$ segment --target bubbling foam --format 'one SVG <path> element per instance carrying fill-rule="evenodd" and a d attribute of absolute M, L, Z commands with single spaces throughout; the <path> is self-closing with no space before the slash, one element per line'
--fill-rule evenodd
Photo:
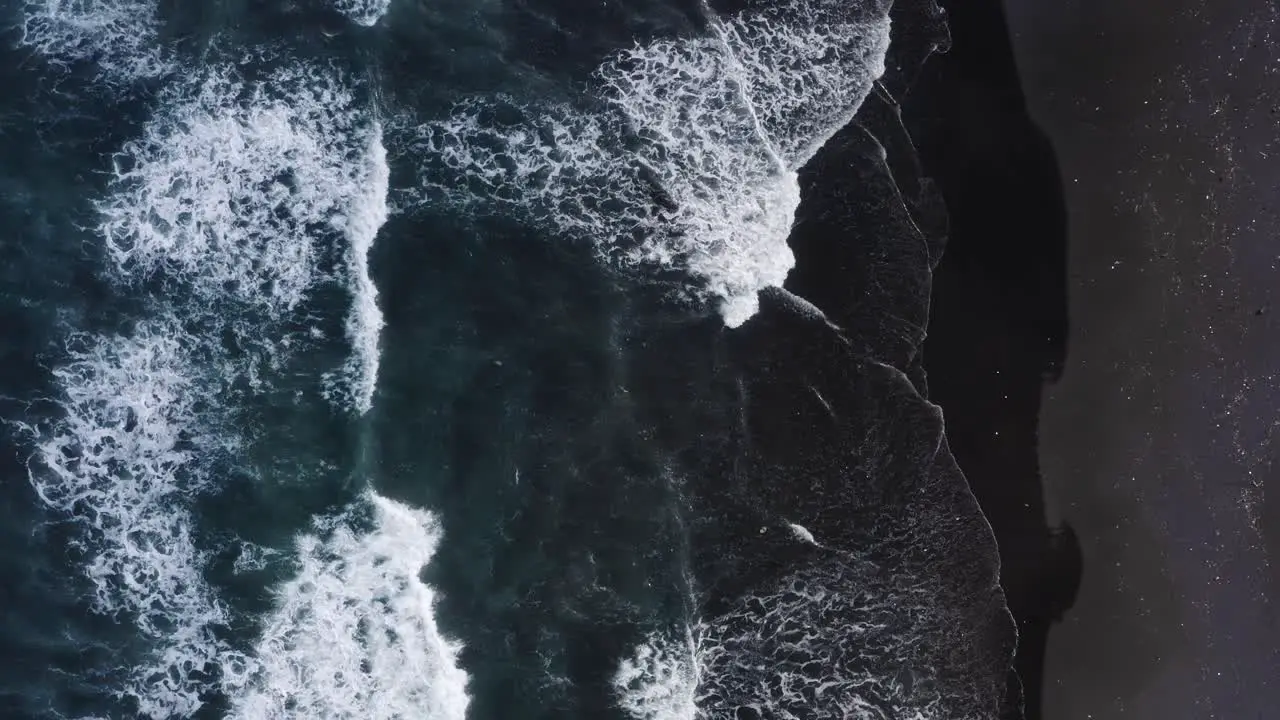
<path fill-rule="evenodd" d="M 374 239 L 387 217 L 388 170 L 380 125 L 337 72 L 319 65 L 294 65 L 270 73 L 264 81 L 246 82 L 231 68 L 215 68 L 204 76 L 172 89 L 140 138 L 127 144 L 117 156 L 111 194 L 100 206 L 100 229 L 118 277 L 125 282 L 159 277 L 196 295 L 187 311 L 231 317 L 244 307 L 264 313 L 268 321 L 280 321 L 298 308 L 319 281 L 344 281 L 354 298 L 345 329 L 354 352 L 342 370 L 326 377 L 326 394 L 340 404 L 362 413 L 371 406 L 378 365 L 378 336 L 383 323 L 367 262 Z M 254 343 L 273 332 L 253 321 L 243 339 Z M 336 267 L 328 260 L 343 254 L 347 260 Z"/>
<path fill-rule="evenodd" d="M 174 70 L 172 62 L 157 44 L 159 24 L 156 0 L 29 0 L 24 7 L 21 44 L 33 49 L 54 64 L 73 64 L 95 61 L 106 78 L 127 82 L 166 75 Z"/>
<path fill-rule="evenodd" d="M 234 446 L 220 431 L 218 387 L 245 372 L 252 385 L 259 383 L 257 359 L 233 368 L 210 325 L 191 321 L 214 317 L 253 343 L 304 301 L 314 283 L 329 277 L 346 281 L 354 297 L 347 328 L 354 352 L 343 371 L 335 376 L 333 393 L 363 412 L 371 403 L 377 368 L 377 339 L 381 323 L 366 255 L 386 217 L 387 171 L 379 126 L 332 71 L 308 66 L 275 71 L 263 82 L 245 83 L 226 67 L 170 89 L 142 137 L 119 152 L 110 196 L 100 204 L 101 225 L 113 271 L 124 283 L 157 277 L 183 290 L 158 321 L 140 324 L 129 337 L 78 336 L 68 363 L 53 372 L 63 394 L 62 418 L 36 434 L 41 471 L 32 470 L 32 483 L 45 502 L 82 522 L 87 529 L 82 540 L 98 612 L 129 614 L 156 649 L 122 689 L 148 718 L 196 713 L 208 692 L 232 692 L 258 673 L 256 663 L 227 646 L 215 633 L 230 618 L 202 576 L 207 560 L 193 542 L 191 497 L 210 487 L 209 461 Z M 329 237 L 345 244 L 346 265 L 330 271 L 320 267 Z M 237 560 L 236 571 L 251 571 L 266 558 L 247 555 Z"/>
<path fill-rule="evenodd" d="M 800 197 L 796 170 L 853 115 L 884 68 L 889 18 L 821 0 L 802 1 L 713 24 L 712 37 L 660 41 L 626 50 L 607 59 L 594 73 L 589 101 L 602 109 L 592 112 L 569 107 L 527 108 L 506 100 L 463 103 L 451 117 L 420 128 L 418 150 L 426 157 L 424 199 L 476 206 L 487 202 L 522 210 L 563 230 L 594 240 L 601 253 L 620 267 L 678 268 L 693 277 L 696 285 L 685 290 L 688 299 L 715 302 L 729 327 L 738 326 L 757 311 L 759 289 L 781 285 L 795 261 L 786 241 Z"/>
<path fill-rule="evenodd" d="M 205 558 L 194 542 L 188 498 L 205 490 L 211 482 L 200 457 L 216 452 L 226 441 L 215 433 L 202 407 L 209 389 L 201 381 L 177 322 L 155 322 L 139 325 L 130 336 L 79 336 L 73 339 L 70 361 L 52 373 L 61 391 L 61 417 L 49 428 L 36 431 L 38 468 L 32 468 L 31 481 L 42 501 L 77 521 L 83 532 L 77 543 L 88 559 L 86 573 L 94 588 L 93 606 L 99 613 L 131 615 L 140 633 L 158 645 L 148 662 L 135 669 L 122 692 L 136 701 L 139 714 L 148 717 L 188 716 L 201 706 L 200 695 L 211 687 L 206 674 L 221 663 L 236 663 L 239 657 L 214 636 L 214 628 L 227 622 L 227 613 L 202 577 Z"/>
<path fill-rule="evenodd" d="M 346 332 L 353 351 L 341 372 L 328 378 L 328 392 L 331 397 L 362 414 L 372 408 L 380 360 L 379 339 L 384 320 L 377 303 L 377 291 L 369 272 L 368 257 L 378 232 L 388 217 L 389 168 L 380 124 L 375 122 L 369 138 L 369 147 L 362 159 L 361 178 L 358 182 L 364 193 L 354 199 L 347 214 L 344 230 L 348 240 L 347 269 L 353 302 L 346 324 Z"/>
<path fill-rule="evenodd" d="M 850 3 L 837 0 L 797 0 L 771 5 L 761 12 L 742 15 L 715 27 L 737 63 L 737 78 L 763 131 L 788 167 L 796 170 L 807 162 L 838 130 L 851 121 L 876 80 L 884 73 L 889 37 L 888 3 L 873 3 L 882 9 L 855 10 Z"/>
<path fill-rule="evenodd" d="M 683 639 L 678 640 L 663 634 L 654 633 L 638 647 L 632 657 L 624 659 L 613 679 L 613 685 L 619 697 L 619 705 L 630 716 L 639 720 L 693 720 L 698 717 L 697 694 L 701 678 L 701 665 L 694 628 L 686 628 Z"/>
<path fill-rule="evenodd" d="M 329 232 L 353 229 L 364 243 L 369 232 L 369 150 L 379 146 L 377 127 L 336 73 L 322 67 L 302 65 L 278 70 L 261 82 L 245 82 L 232 69 L 220 68 L 171 92 L 140 138 L 125 145 L 116 158 L 111 197 L 101 205 L 101 231 L 118 272 L 127 280 L 163 272 L 191 287 L 205 301 L 233 300 L 263 307 L 278 315 L 297 306 L 321 275 L 319 244 Z"/>
<path fill-rule="evenodd" d="M 334 8 L 350 19 L 354 23 L 368 27 L 375 25 L 386 13 L 390 5 L 390 0 L 334 0 Z"/>
<path fill-rule="evenodd" d="M 364 499 L 372 511 L 373 527 L 368 533 L 355 530 L 356 514 L 350 512 L 320 528 L 320 533 L 298 538 L 298 575 L 279 589 L 277 608 L 267 620 L 256 653 L 261 667 L 233 706 L 233 716 L 241 718 L 425 718 L 429 720 L 463 720 L 469 701 L 466 691 L 467 675 L 457 665 L 458 646 L 442 637 L 433 615 L 435 591 L 420 580 L 419 574 L 432 557 L 440 540 L 439 526 L 431 514 L 382 497 L 369 490 Z"/>

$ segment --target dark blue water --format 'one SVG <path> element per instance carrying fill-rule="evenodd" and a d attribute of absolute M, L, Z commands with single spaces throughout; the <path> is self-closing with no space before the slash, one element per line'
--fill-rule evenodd
<path fill-rule="evenodd" d="M 888 7 L 812 0 L 715 8 L 689 2 L 485 3 L 354 0 L 182 4 L 119 0 L 107 2 L 7 4 L 0 119 L 4 462 L 0 653 L 14 661 L 0 679 L 0 714 L 6 717 L 483 718 L 991 718 L 1004 694 L 1010 630 L 998 588 L 991 535 L 944 443 L 940 413 L 927 402 L 918 357 L 936 248 L 924 184 L 891 173 L 875 136 L 851 122 L 886 65 Z M 809 267 L 843 267 L 838 285 L 822 287 Z"/>

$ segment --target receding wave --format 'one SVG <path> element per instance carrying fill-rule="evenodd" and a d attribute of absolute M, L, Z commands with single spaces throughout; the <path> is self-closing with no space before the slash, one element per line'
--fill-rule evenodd
<path fill-rule="evenodd" d="M 21 43 L 39 53 L 51 63 L 66 65 L 88 62 L 96 63 L 105 77 L 126 81 L 165 75 L 174 69 L 171 61 L 157 44 L 159 22 L 157 0 L 28 0 L 24 8 Z"/>
<path fill-rule="evenodd" d="M 965 687 L 950 687 L 934 668 L 950 666 L 958 670 L 962 659 L 949 653 L 948 646 L 964 647 L 965 638 L 939 642 L 955 627 L 927 582 L 858 569 L 840 559 L 831 559 L 786 577 L 772 591 L 746 594 L 729 612 L 706 621 L 683 637 L 655 634 L 622 661 L 614 679 L 620 706 L 637 720 L 736 720 L 740 718 L 894 720 L 936 720 L 984 717 L 972 708 L 981 706 Z"/>
<path fill-rule="evenodd" d="M 82 531 L 76 543 L 86 558 L 86 574 L 94 587 L 94 608 L 101 613 L 131 617 L 140 632 L 156 644 L 152 657 L 135 671 L 121 692 L 135 701 L 140 715 L 151 717 L 189 715 L 201 706 L 200 694 L 210 689 L 210 672 L 219 663 L 235 663 L 237 655 L 218 640 L 213 629 L 225 623 L 228 615 L 202 577 L 205 558 L 193 541 L 190 499 L 210 486 L 206 460 L 226 444 L 206 410 L 211 389 L 175 322 L 142 323 L 128 336 L 77 335 L 71 342 L 70 361 L 53 372 L 60 391 L 61 417 L 49 427 L 37 430 L 37 456 L 30 477 L 42 501 L 75 519 Z"/>
<path fill-rule="evenodd" d="M 481 207 L 494 203 L 506 209 L 518 208 L 561 229 L 596 242 L 601 254 L 622 268 L 673 268 L 691 276 L 695 284 L 684 293 L 692 300 L 716 303 L 727 325 L 736 327 L 756 312 L 759 289 L 781 285 L 795 261 L 786 242 L 800 197 L 796 172 L 827 139 L 851 118 L 884 68 L 889 23 L 886 15 L 830 0 L 803 0 L 713 23 L 710 37 L 658 41 L 613 55 L 597 69 L 581 106 L 529 107 L 503 98 L 463 103 L 451 117 L 420 127 L 416 149 L 425 159 L 423 200 Z"/>
<path fill-rule="evenodd" d="M 370 490 L 359 507 L 322 525 L 316 533 L 298 538 L 298 575 L 279 589 L 277 607 L 266 620 L 256 654 L 259 667 L 242 696 L 234 701 L 233 716 L 243 718 L 423 718 L 427 720 L 463 720 L 469 702 L 466 675 L 457 665 L 458 646 L 442 637 L 433 615 L 435 591 L 420 580 L 420 574 L 435 553 L 441 533 L 433 515 L 382 497 Z M 361 529 L 369 513 L 370 529 Z"/>

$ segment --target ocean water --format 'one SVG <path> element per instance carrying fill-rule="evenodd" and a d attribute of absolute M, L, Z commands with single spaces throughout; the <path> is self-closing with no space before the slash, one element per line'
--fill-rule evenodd
<path fill-rule="evenodd" d="M 916 358 L 938 238 L 927 233 L 925 184 L 890 174 L 884 147 L 849 123 L 871 101 L 899 22 L 881 0 L 743 3 L 357 0 L 173 3 L 150 0 L 35 0 L 4 3 L 0 147 L 0 413 L 3 442 L 0 657 L 0 717 L 29 718 L 987 718 L 1000 710 L 1012 632 L 995 579 L 994 542 L 948 450 Z M 851 263 L 850 303 L 818 307 L 790 278 L 798 264 Z M 849 216 L 838 260 L 814 254 L 814 221 Z"/>

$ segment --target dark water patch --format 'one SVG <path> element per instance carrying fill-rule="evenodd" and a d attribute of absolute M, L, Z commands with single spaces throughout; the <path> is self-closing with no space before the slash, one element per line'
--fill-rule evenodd
<path fill-rule="evenodd" d="M 671 479 L 636 421 L 626 380 L 623 296 L 597 273 L 594 258 L 515 228 L 457 226 L 456 232 L 476 232 L 465 241 L 448 242 L 447 221 L 435 220 L 430 237 L 417 236 L 398 222 L 397 271 L 380 280 L 389 310 L 383 369 L 383 398 L 376 416 L 396 429 L 381 431 L 385 488 L 439 511 L 447 540 L 426 577 L 445 591 L 438 606 L 441 625 L 465 645 L 461 661 L 472 675 L 473 717 L 496 717 L 517 702 L 527 717 L 604 716 L 613 704 L 609 682 L 615 660 L 635 637 L 644 606 L 666 602 L 667 585 L 654 579 L 671 576 L 679 543 L 673 532 Z"/>
<path fill-rule="evenodd" d="M 935 177 L 951 218 L 946 252 L 937 270 L 925 359 L 935 400 L 948 412 L 948 438 L 993 529 L 1001 551 L 1001 582 L 1020 632 L 1016 668 L 1003 718 L 1028 717 L 1041 718 L 1040 694 L 1044 647 L 1051 626 L 1071 604 L 1080 578 L 1080 553 L 1071 533 L 1047 526 L 1037 450 L 1040 404 L 1045 384 L 1058 378 L 1067 349 L 1066 216 L 1060 178 L 1052 148 L 1028 115 L 1000 3 L 980 2 L 951 7 L 952 50 L 927 64 L 902 109 L 927 171 Z"/>

